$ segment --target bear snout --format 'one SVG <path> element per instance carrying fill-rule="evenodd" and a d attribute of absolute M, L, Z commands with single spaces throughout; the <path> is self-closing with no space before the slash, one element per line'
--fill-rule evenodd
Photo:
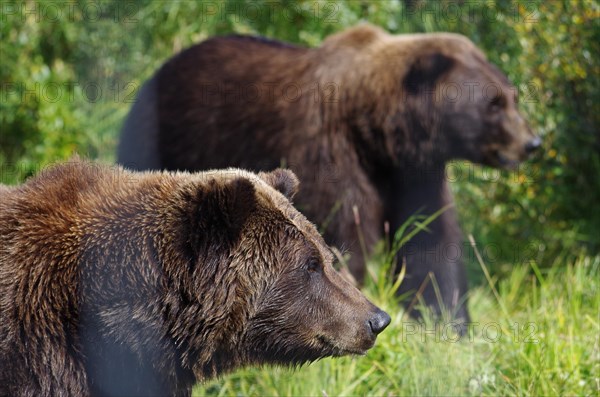
<path fill-rule="evenodd" d="M 391 318 L 387 312 L 377 309 L 375 313 L 368 321 L 368 325 L 371 331 L 375 336 L 382 332 L 391 322 Z"/>
<path fill-rule="evenodd" d="M 533 153 L 539 149 L 541 147 L 542 141 L 539 137 L 536 137 L 526 143 L 525 146 L 525 152 L 529 155 Z"/>

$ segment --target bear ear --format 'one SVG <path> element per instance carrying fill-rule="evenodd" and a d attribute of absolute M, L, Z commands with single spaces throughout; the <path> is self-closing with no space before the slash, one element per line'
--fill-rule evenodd
<path fill-rule="evenodd" d="M 257 199 L 254 185 L 249 179 L 240 177 L 222 184 L 214 180 L 206 186 L 199 189 L 196 196 L 193 210 L 194 216 L 195 229 L 198 233 L 198 237 L 209 235 L 217 235 L 226 236 L 230 240 L 236 240 L 242 228 L 257 206 Z"/>
<path fill-rule="evenodd" d="M 412 94 L 416 94 L 423 91 L 424 88 L 431 88 L 435 85 L 436 81 L 454 65 L 454 60 L 450 57 L 444 55 L 440 53 L 433 53 L 420 56 L 411 64 L 409 71 L 406 75 L 403 83 L 407 91 Z"/>
<path fill-rule="evenodd" d="M 263 172 L 259 173 L 259 177 L 272 187 L 284 195 L 289 201 L 293 198 L 298 191 L 299 185 L 299 181 L 297 177 L 291 170 L 278 168 L 271 172 L 267 173 Z"/>

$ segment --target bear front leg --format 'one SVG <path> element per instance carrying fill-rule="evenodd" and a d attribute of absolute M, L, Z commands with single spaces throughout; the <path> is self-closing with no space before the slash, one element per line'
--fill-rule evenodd
<path fill-rule="evenodd" d="M 409 298 L 405 303 L 414 317 L 419 317 L 420 313 L 414 309 L 420 295 L 427 306 L 438 316 L 444 311 L 448 311 L 458 324 L 459 332 L 464 333 L 464 324 L 470 321 L 467 305 L 467 282 L 463 260 L 465 253 L 465 247 L 454 209 L 452 195 L 442 169 L 437 171 L 424 171 L 418 175 L 397 174 L 394 178 L 394 185 L 389 202 L 388 214 L 392 232 L 396 230 L 413 215 L 417 213 L 428 216 L 445 207 L 448 208 L 432 222 L 428 226 L 429 231 L 421 231 L 402 247 L 398 255 L 398 264 L 406 263 L 406 276 L 399 289 L 398 294 L 410 293 Z"/>

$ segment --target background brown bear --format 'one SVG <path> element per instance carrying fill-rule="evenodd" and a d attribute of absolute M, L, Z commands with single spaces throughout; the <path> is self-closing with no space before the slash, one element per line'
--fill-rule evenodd
<path fill-rule="evenodd" d="M 214 167 L 237 166 L 259 170 L 285 164 L 297 173 L 305 188 L 297 200 L 298 207 L 314 222 L 324 226 L 327 241 L 351 251 L 350 270 L 360 282 L 366 274 L 352 207 L 358 207 L 361 228 L 368 248 L 383 237 L 384 222 L 389 220 L 392 232 L 416 212 L 430 214 L 453 202 L 445 174 L 446 161 L 461 158 L 495 167 L 513 167 L 541 144 L 516 110 L 516 92 L 507 79 L 468 38 L 454 34 L 422 34 L 393 36 L 373 26 L 362 25 L 327 38 L 320 48 L 308 49 L 256 37 L 238 36 L 212 38 L 188 49 L 169 60 L 143 88 L 124 126 L 117 161 L 139 170 L 156 168 L 198 170 Z M 420 232 L 400 254 L 406 260 L 407 275 L 398 292 L 416 291 L 427 282 L 423 295 L 425 302 L 439 311 L 439 302 L 428 276 L 436 280 L 443 303 L 461 320 L 469 320 L 466 304 L 467 283 L 461 255 L 451 251 L 462 247 L 462 238 L 453 208 L 448 210 L 429 226 L 430 232 Z"/>
<path fill-rule="evenodd" d="M 295 174 L 282 170 L 257 175 L 234 169 L 197 174 L 137 173 L 76 160 L 47 170 L 19 187 L 0 191 L 0 396 L 190 395 L 193 383 L 242 365 L 266 363 L 297 364 L 324 357 L 366 352 L 391 319 L 378 309 L 333 270 L 331 253 L 316 230 L 287 200 L 298 189 Z"/>

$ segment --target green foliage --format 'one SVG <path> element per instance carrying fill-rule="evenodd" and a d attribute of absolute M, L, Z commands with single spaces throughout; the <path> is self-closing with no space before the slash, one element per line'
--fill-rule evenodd
<path fill-rule="evenodd" d="M 235 32 L 259 34 L 308 46 L 318 45 L 325 36 L 366 19 L 394 33 L 450 31 L 466 34 L 519 86 L 522 108 L 533 128 L 544 137 L 544 152 L 517 172 L 499 172 L 460 162 L 451 166 L 462 171 L 453 185 L 464 230 L 475 235 L 493 272 L 508 270 L 513 263 L 535 259 L 544 268 L 560 255 L 573 259 L 583 250 L 592 253 L 600 251 L 600 234 L 595 230 L 600 223 L 600 177 L 599 99 L 600 8 L 595 0 L 466 2 L 425 0 L 411 1 L 250 1 L 91 1 L 2 2 L 0 92 L 0 182 L 17 183 L 47 164 L 70 157 L 74 152 L 112 162 L 119 129 L 140 85 L 169 57 L 190 45 L 213 35 Z"/>

